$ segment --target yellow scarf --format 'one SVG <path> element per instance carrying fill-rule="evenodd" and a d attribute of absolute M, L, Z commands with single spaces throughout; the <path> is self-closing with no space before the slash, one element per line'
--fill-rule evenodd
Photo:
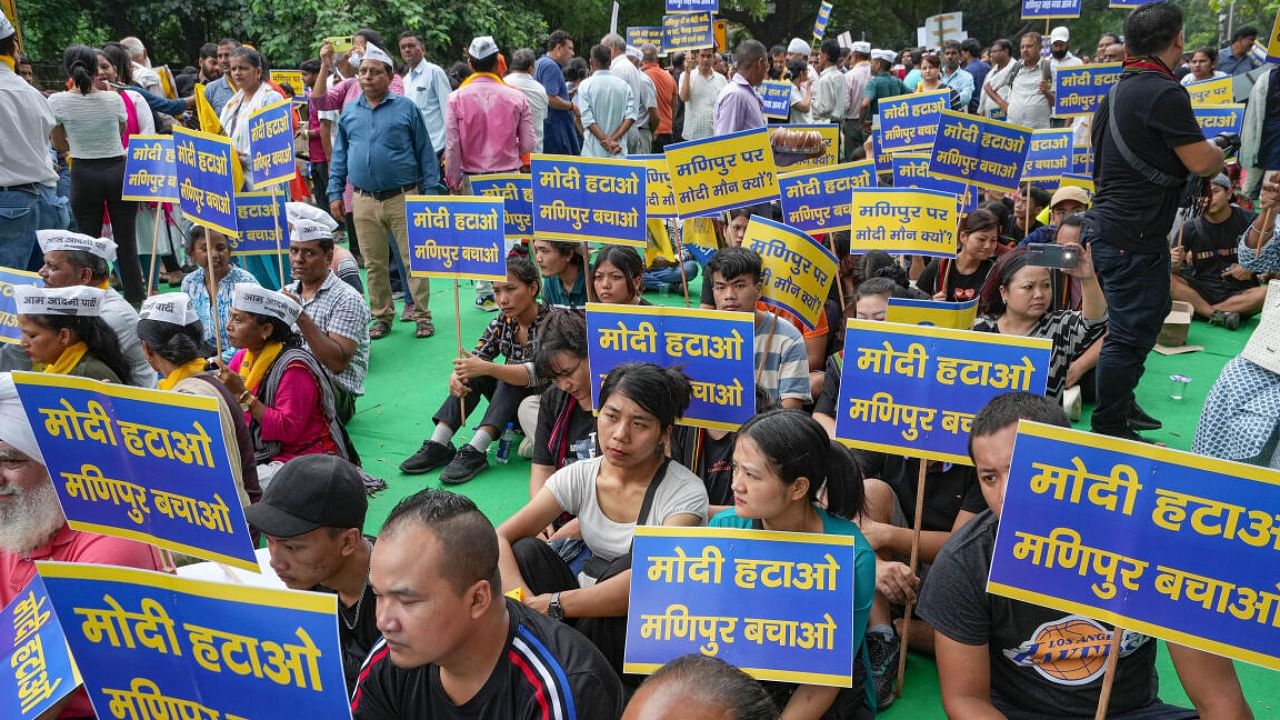
<path fill-rule="evenodd" d="M 238 373 L 244 380 L 245 388 L 251 391 L 256 391 L 269 369 L 283 351 L 283 344 L 279 342 L 268 343 L 257 355 L 251 351 L 245 350 Z"/>
<path fill-rule="evenodd" d="M 6 55 L 0 55 L 0 63 L 3 63 L 8 66 L 10 70 L 16 73 L 16 61 L 13 57 Z"/>
<path fill-rule="evenodd" d="M 66 375 L 79 364 L 88 350 L 87 344 L 83 341 L 77 341 L 76 343 L 64 349 L 56 361 L 46 366 L 44 372 L 53 374 Z"/>
<path fill-rule="evenodd" d="M 110 286 L 109 279 L 105 279 L 93 287 L 106 291 Z"/>
<path fill-rule="evenodd" d="M 203 372 L 205 365 L 205 358 L 197 358 L 185 364 L 177 367 L 170 373 L 158 381 L 158 388 L 162 390 L 172 390 L 176 384 L 185 379 L 199 373 Z"/>
<path fill-rule="evenodd" d="M 496 74 L 489 72 L 474 72 L 463 81 L 459 87 L 464 87 L 474 80 L 481 77 L 487 77 L 495 81 L 500 84 L 505 84 L 504 80 Z"/>

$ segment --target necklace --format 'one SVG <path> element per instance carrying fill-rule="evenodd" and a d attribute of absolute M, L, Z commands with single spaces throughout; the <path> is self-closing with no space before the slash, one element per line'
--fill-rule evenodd
<path fill-rule="evenodd" d="M 354 630 L 359 620 L 361 608 L 369 585 L 367 572 L 360 591 L 357 602 L 354 607 L 354 612 L 352 620 L 348 621 L 346 611 L 340 607 L 338 613 L 343 623 L 348 630 Z M 366 538 L 366 547 L 370 543 Z"/>

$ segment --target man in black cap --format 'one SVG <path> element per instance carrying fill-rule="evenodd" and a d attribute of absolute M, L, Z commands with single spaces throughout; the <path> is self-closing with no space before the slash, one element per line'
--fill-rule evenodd
<path fill-rule="evenodd" d="M 289 461 L 277 472 L 260 502 L 246 508 L 246 519 L 266 537 L 273 570 L 289 589 L 331 592 L 338 594 L 339 633 L 348 692 L 353 688 L 361 664 L 380 635 L 376 622 L 376 599 L 367 581 L 373 540 L 361 534 L 368 505 L 361 477 L 353 464 L 332 455 L 304 455 Z"/>

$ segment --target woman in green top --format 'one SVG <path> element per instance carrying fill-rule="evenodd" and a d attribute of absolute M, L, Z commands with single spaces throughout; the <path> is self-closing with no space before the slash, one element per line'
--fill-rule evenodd
<path fill-rule="evenodd" d="M 130 363 L 125 359 L 116 335 L 99 315 L 102 290 L 80 286 L 59 289 L 18 286 L 15 291 L 19 315 L 20 345 L 30 358 L 34 367 L 43 367 L 43 372 L 76 376 L 131 385 L 133 380 Z M 51 310 L 53 302 L 60 302 L 58 311 Z M 73 314 L 65 314 L 67 308 L 72 308 Z"/>
<path fill-rule="evenodd" d="M 853 521 L 862 511 L 865 498 L 861 476 L 855 460 L 846 449 L 830 440 L 820 424 L 798 409 L 778 409 L 756 416 L 739 429 L 733 455 L 733 507 L 718 514 L 709 522 L 710 527 L 749 528 L 787 532 L 838 534 L 853 536 L 855 552 L 854 645 L 865 669 L 867 661 L 864 639 L 875 588 L 875 554 Z M 867 678 L 862 687 L 849 690 L 820 686 L 771 683 L 768 687 L 785 720 L 873 717 L 874 697 L 868 673 L 853 673 Z"/>

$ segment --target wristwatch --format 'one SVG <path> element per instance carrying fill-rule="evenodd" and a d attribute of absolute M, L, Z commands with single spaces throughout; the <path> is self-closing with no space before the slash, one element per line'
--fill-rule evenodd
<path fill-rule="evenodd" d="M 551 594 L 551 596 L 548 611 L 548 616 L 553 619 L 559 621 L 564 620 L 564 611 L 560 603 L 560 592 L 556 592 Z"/>

